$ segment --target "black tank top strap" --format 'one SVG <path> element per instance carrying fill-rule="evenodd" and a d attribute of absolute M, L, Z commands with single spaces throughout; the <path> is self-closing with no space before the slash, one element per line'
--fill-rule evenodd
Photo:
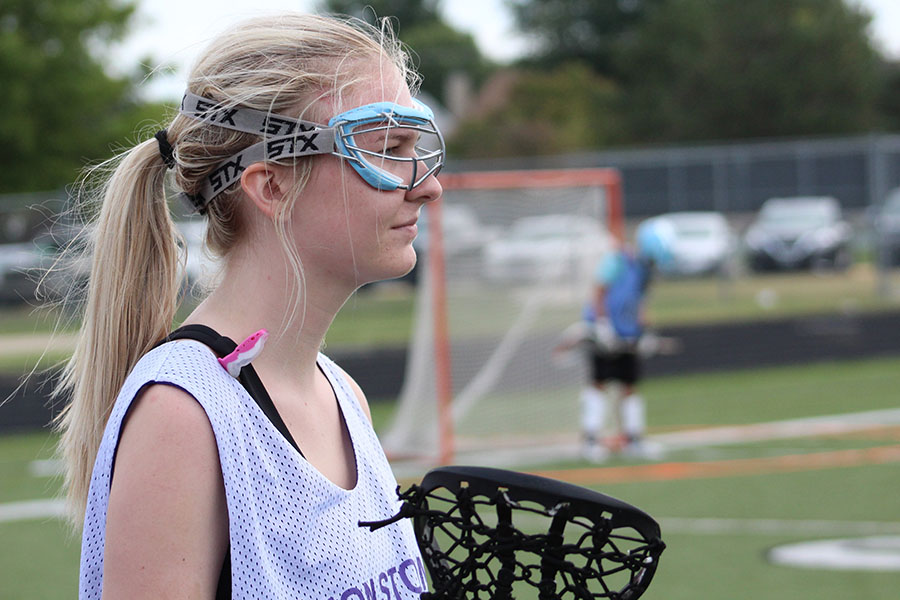
<path fill-rule="evenodd" d="M 252 365 L 242 367 L 238 380 L 247 391 L 270 421 L 293 447 L 302 455 L 298 445 L 290 433 L 272 401 L 270 396 Z M 201 342 L 206 345 L 220 358 L 234 351 L 238 344 L 230 338 L 221 335 L 210 327 L 203 325 L 194 324 L 180 327 L 172 332 L 159 344 L 182 339 L 189 339 Z"/>
<path fill-rule="evenodd" d="M 270 421 L 282 435 L 297 451 L 302 456 L 300 449 L 277 410 L 262 382 L 251 365 L 247 365 L 242 368 L 238 378 L 239 381 Z M 206 345 L 220 358 L 229 354 L 235 350 L 237 346 L 236 342 L 205 325 L 194 324 L 180 327 L 172 332 L 156 346 L 167 342 L 187 339 L 197 341 Z M 231 600 L 231 559 L 229 546 L 225 556 L 216 591 L 216 600 Z"/>

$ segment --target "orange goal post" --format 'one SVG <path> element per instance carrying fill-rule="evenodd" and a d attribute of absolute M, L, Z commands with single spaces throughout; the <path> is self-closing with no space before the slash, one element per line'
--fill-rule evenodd
<path fill-rule="evenodd" d="M 480 455 L 521 457 L 522 461 L 537 449 L 578 442 L 577 390 L 587 377 L 580 359 L 559 361 L 552 357 L 552 344 L 565 327 L 578 319 L 589 294 L 593 271 L 600 257 L 625 237 L 621 173 L 611 168 L 589 168 L 441 173 L 444 197 L 423 210 L 424 253 L 420 249 L 420 264 L 406 375 L 393 422 L 383 436 L 384 447 L 393 461 L 412 460 L 426 465 L 478 460 Z"/>

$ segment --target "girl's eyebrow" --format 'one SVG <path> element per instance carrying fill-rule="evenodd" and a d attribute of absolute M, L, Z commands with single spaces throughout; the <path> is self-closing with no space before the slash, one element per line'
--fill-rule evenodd
<path fill-rule="evenodd" d="M 415 141 L 420 137 L 418 133 L 408 129 L 394 129 L 392 128 L 389 132 L 389 138 L 402 142 Z"/>

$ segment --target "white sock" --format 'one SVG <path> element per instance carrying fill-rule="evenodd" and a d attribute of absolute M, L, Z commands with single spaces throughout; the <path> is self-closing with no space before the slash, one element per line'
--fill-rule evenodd
<path fill-rule="evenodd" d="M 646 415 L 645 404 L 643 398 L 637 394 L 631 394 L 622 400 L 621 407 L 621 415 L 623 431 L 626 436 L 631 440 L 639 439 L 643 437 L 646 429 Z"/>
<path fill-rule="evenodd" d="M 604 392 L 592 386 L 582 388 L 581 397 L 582 408 L 581 417 L 582 430 L 589 439 L 596 440 L 599 436 L 604 425 L 607 407 L 607 397 Z"/>

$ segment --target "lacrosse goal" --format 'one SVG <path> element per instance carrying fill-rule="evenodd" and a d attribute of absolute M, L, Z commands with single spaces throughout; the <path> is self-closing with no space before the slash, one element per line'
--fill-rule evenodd
<path fill-rule="evenodd" d="M 382 440 L 391 459 L 416 458 L 432 464 L 447 464 L 469 452 L 510 452 L 520 457 L 551 445 L 576 443 L 578 432 L 578 390 L 587 375 L 580 355 L 562 363 L 552 358 L 552 348 L 562 329 L 578 319 L 589 292 L 596 261 L 624 236 L 621 177 L 616 169 L 587 169 L 448 173 L 439 176 L 444 189 L 443 200 L 427 207 L 427 251 L 421 256 L 413 325 L 404 384 L 393 421 Z"/>

